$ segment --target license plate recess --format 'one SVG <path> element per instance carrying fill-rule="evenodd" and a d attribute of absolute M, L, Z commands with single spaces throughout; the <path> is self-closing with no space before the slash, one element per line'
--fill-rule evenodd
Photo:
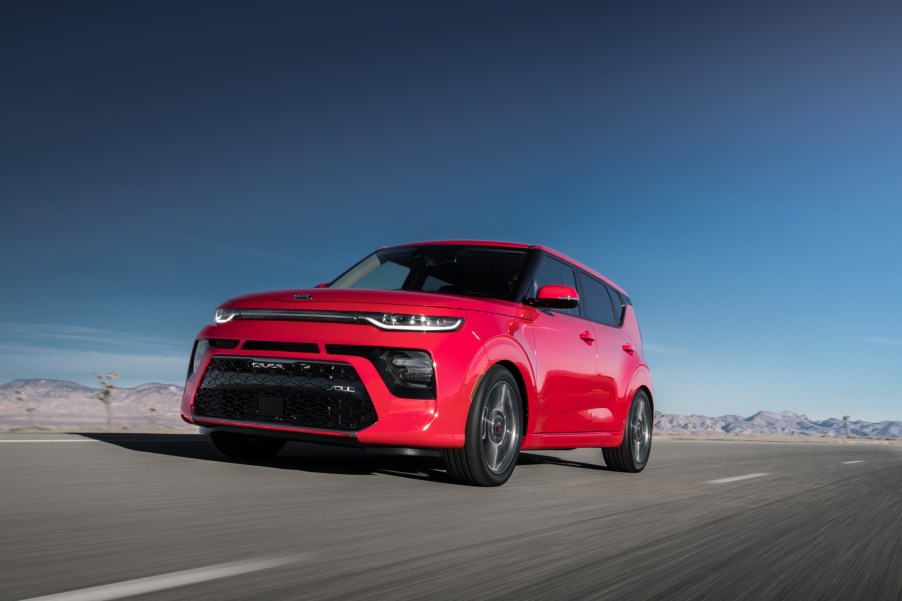
<path fill-rule="evenodd" d="M 257 396 L 257 410 L 260 415 L 264 417 L 275 418 L 284 418 L 285 410 L 285 398 L 283 397 L 264 395 Z"/>

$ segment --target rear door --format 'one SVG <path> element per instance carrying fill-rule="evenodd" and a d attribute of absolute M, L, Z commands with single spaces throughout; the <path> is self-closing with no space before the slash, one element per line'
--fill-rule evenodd
<path fill-rule="evenodd" d="M 577 275 L 579 280 L 580 306 L 584 316 L 593 323 L 596 336 L 597 369 L 596 380 L 599 393 L 592 396 L 593 406 L 585 410 L 593 418 L 592 430 L 622 430 L 624 417 L 630 399 L 623 398 L 625 386 L 639 362 L 632 350 L 630 335 L 621 326 L 622 302 L 617 292 L 599 280 L 580 270 Z"/>

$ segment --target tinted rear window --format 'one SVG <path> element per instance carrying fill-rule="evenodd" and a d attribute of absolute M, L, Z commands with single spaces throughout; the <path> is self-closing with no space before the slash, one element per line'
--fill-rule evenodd
<path fill-rule="evenodd" d="M 580 303 L 585 317 L 593 321 L 612 326 L 619 324 L 619 313 L 616 320 L 607 286 L 603 283 L 580 271 L 579 275 L 580 285 Z"/>

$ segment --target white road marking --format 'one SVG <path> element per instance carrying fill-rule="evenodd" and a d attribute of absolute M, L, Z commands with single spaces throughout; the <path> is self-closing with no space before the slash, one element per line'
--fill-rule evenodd
<path fill-rule="evenodd" d="M 83 438 L 79 439 L 32 439 L 10 440 L 0 440 L 0 443 L 28 443 L 51 442 L 57 443 L 60 442 L 99 442 L 99 440 Z"/>
<path fill-rule="evenodd" d="M 123 582 L 28 599 L 27 601 L 106 601 L 178 587 L 202 582 L 266 569 L 291 563 L 303 558 L 298 556 L 277 558 L 267 558 L 229 563 L 132 580 Z"/>
<path fill-rule="evenodd" d="M 851 461 L 847 461 L 841 463 L 843 464 L 851 464 L 864 463 L 864 461 L 862 460 L 855 460 Z"/>
<path fill-rule="evenodd" d="M 750 474 L 706 481 L 705 484 L 720 484 L 727 483 L 749 479 L 761 477 L 769 475 L 769 473 L 754 473 Z"/>

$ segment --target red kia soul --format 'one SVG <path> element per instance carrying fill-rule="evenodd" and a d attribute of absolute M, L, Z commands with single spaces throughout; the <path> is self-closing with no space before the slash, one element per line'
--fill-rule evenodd
<path fill-rule="evenodd" d="M 539 246 L 497 242 L 445 241 L 410 244 L 379 249 L 330 283 L 313 289 L 267 292 L 234 298 L 216 309 L 215 322 L 202 329 L 194 345 L 181 410 L 183 420 L 201 427 L 225 456 L 258 462 L 274 455 L 290 440 L 381 448 L 432 450 L 442 455 L 450 477 L 462 483 L 495 487 L 510 479 L 521 450 L 599 448 L 609 469 L 640 473 L 648 462 L 652 437 L 653 390 L 634 309 L 625 291 L 598 273 L 553 250 Z"/>

